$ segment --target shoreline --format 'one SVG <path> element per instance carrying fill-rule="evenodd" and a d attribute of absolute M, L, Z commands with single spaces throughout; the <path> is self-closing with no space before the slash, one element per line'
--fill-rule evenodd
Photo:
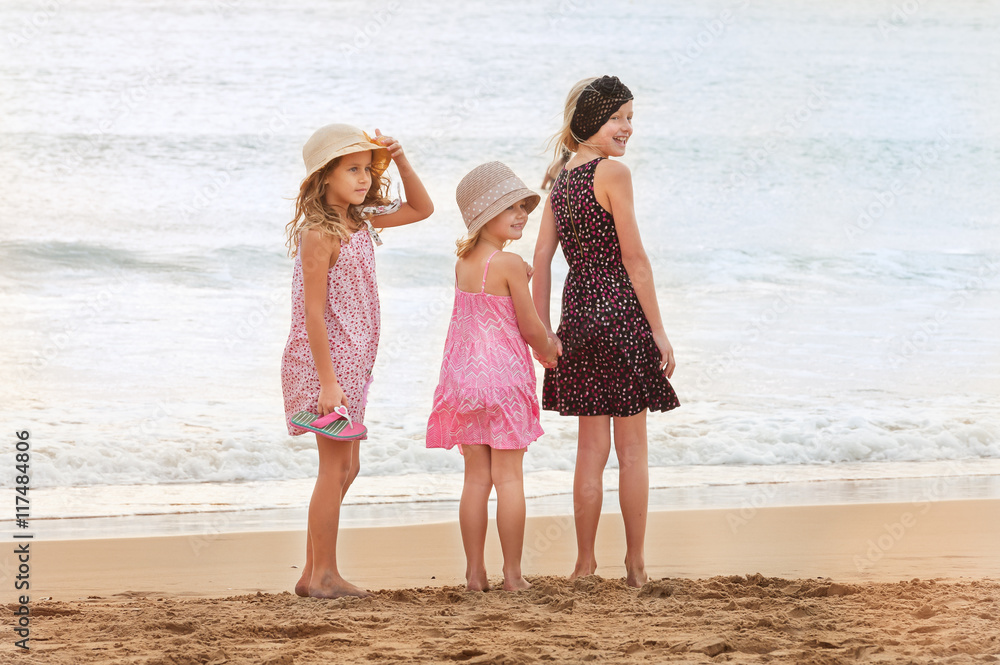
<path fill-rule="evenodd" d="M 764 507 L 749 512 L 736 509 L 658 511 L 650 514 L 646 545 L 649 578 L 698 578 L 759 573 L 769 577 L 826 578 L 847 582 L 908 580 L 914 578 L 1000 578 L 1000 531 L 991 526 L 1000 523 L 1000 499 L 923 502 Z M 220 597 L 243 593 L 279 593 L 292 589 L 303 561 L 305 531 L 294 530 L 32 542 L 33 595 L 63 600 L 110 594 L 163 594 L 190 597 Z M 463 584 L 464 556 L 457 522 L 341 529 L 338 552 L 343 575 L 367 589 L 392 589 Z M 575 558 L 575 535 L 571 516 L 535 516 L 527 519 L 523 564 L 526 576 L 567 575 Z M 612 579 L 623 577 L 624 534 L 620 517 L 610 511 L 603 516 L 598 536 L 598 575 Z M 487 565 L 494 577 L 501 571 L 501 558 L 495 527 L 491 521 L 486 553 Z"/>
<path fill-rule="evenodd" d="M 984 499 L 1000 499 L 1000 475 L 983 474 L 959 476 L 928 476 L 892 478 L 868 478 L 852 480 L 823 479 L 659 488 L 650 490 L 649 512 L 720 509 L 750 511 L 766 507 L 814 506 Z M 36 541 L 163 536 L 211 535 L 221 533 L 275 531 L 305 525 L 307 505 L 249 509 L 222 509 L 96 517 L 36 518 L 32 521 Z M 410 524 L 448 523 L 458 518 L 458 500 L 443 499 L 415 502 L 352 503 L 350 493 L 342 514 L 342 528 L 389 527 Z M 555 517 L 573 514 L 572 495 L 568 492 L 527 498 L 528 517 Z M 616 477 L 614 484 L 606 483 L 604 506 L 610 512 L 617 504 Z M 302 483 L 303 496 L 312 483 L 309 479 Z M 495 516 L 495 498 L 490 499 L 490 515 Z"/>

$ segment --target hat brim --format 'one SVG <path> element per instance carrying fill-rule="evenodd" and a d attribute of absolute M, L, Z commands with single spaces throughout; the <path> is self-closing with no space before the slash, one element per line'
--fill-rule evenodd
<path fill-rule="evenodd" d="M 541 200 L 541 196 L 528 188 L 519 188 L 503 195 L 485 209 L 469 224 L 468 231 L 469 235 L 475 233 L 501 212 L 510 206 L 522 200 L 527 200 L 527 210 L 529 214 L 535 209 Z"/>
<path fill-rule="evenodd" d="M 374 176 L 379 177 L 386 171 L 391 161 L 391 156 L 386 148 L 370 141 L 358 141 L 358 142 L 333 151 L 328 155 L 323 155 L 318 165 L 306 174 L 307 178 L 326 167 L 332 160 L 345 155 L 372 150 L 372 161 L 371 168 Z"/>

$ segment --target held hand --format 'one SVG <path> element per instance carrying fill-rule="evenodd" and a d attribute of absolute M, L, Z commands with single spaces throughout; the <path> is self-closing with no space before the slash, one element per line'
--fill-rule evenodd
<path fill-rule="evenodd" d="M 653 333 L 653 337 L 661 356 L 660 367 L 668 378 L 672 377 L 676 364 L 673 349 L 665 333 L 665 332 Z"/>
<path fill-rule="evenodd" d="M 374 142 L 385 147 L 388 151 L 393 161 L 405 160 L 405 156 L 402 148 L 399 142 L 395 139 L 393 137 L 382 135 L 379 129 L 376 128 Z"/>
<path fill-rule="evenodd" d="M 562 355 L 562 348 L 561 343 L 556 334 L 549 332 L 549 343 L 547 353 L 543 355 L 533 350 L 533 355 L 545 369 L 554 369 L 558 364 L 558 357 Z"/>
<path fill-rule="evenodd" d="M 319 416 L 324 416 L 332 412 L 334 408 L 342 405 L 349 408 L 348 400 L 339 383 L 335 383 L 331 386 L 321 386 L 320 392 L 317 404 L 317 412 Z"/>

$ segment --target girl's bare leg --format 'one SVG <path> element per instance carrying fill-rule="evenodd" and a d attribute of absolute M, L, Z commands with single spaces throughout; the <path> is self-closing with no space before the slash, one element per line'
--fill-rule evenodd
<path fill-rule="evenodd" d="M 508 591 L 529 589 L 532 585 L 522 577 L 521 562 L 524 536 L 526 507 L 524 494 L 522 462 L 525 450 L 491 450 L 491 466 L 492 480 L 497 492 L 497 526 L 504 559 L 504 581 L 503 588 Z"/>
<path fill-rule="evenodd" d="M 312 549 L 313 545 L 312 540 L 311 529 L 307 527 L 306 559 L 302 574 L 295 586 L 295 591 L 296 595 L 304 597 L 309 596 L 309 585 L 311 580 L 313 567 L 312 562 Z M 352 451 L 352 458 L 350 470 L 342 491 L 341 498 L 341 503 L 350 486 L 359 473 L 360 465 L 359 455 L 360 445 L 360 440 L 351 441 Z"/>
<path fill-rule="evenodd" d="M 335 441 L 317 434 L 319 457 L 319 469 L 316 483 L 309 507 L 309 523 L 307 540 L 311 543 L 311 564 L 312 572 L 309 584 L 309 595 L 313 597 L 330 598 L 345 596 L 369 596 L 368 592 L 344 580 L 338 572 L 336 552 L 341 502 L 345 491 L 350 483 L 353 458 L 360 442 Z"/>
<path fill-rule="evenodd" d="M 644 542 L 648 512 L 649 481 L 648 468 L 648 449 L 646 425 L 646 410 L 633 416 L 624 418 L 614 418 L 614 442 L 619 465 L 619 500 L 625 528 L 626 546 L 625 566 L 627 585 L 640 588 L 648 579 L 644 563 Z"/>
<path fill-rule="evenodd" d="M 611 444 L 610 423 L 610 416 L 588 416 L 579 418 L 578 447 L 574 480 L 574 511 L 578 552 L 578 557 L 571 579 L 592 574 L 596 571 L 597 565 L 595 553 L 596 534 L 601 512 L 603 497 L 603 472 L 609 456 Z"/>
<path fill-rule="evenodd" d="M 460 503 L 459 517 L 463 543 L 467 559 L 467 589 L 474 591 L 487 591 L 489 587 L 485 564 L 484 553 L 488 521 L 488 501 L 492 488 L 491 463 L 491 449 L 485 445 L 464 445 L 462 449 L 465 468 L 464 483 Z"/>

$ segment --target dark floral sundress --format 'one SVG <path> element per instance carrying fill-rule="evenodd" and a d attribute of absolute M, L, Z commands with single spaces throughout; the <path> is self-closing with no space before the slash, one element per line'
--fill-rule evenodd
<path fill-rule="evenodd" d="M 635 415 L 643 410 L 668 411 L 680 405 L 674 390 L 660 368 L 660 353 L 653 339 L 652 332 L 623 263 L 613 217 L 597 201 L 594 192 L 594 177 L 600 158 L 574 168 L 561 171 L 553 186 L 550 200 L 563 253 L 570 269 L 563 288 L 561 318 L 557 333 L 563 345 L 563 353 L 556 368 L 544 372 L 542 408 L 571 416 L 607 415 L 621 417 Z"/>

